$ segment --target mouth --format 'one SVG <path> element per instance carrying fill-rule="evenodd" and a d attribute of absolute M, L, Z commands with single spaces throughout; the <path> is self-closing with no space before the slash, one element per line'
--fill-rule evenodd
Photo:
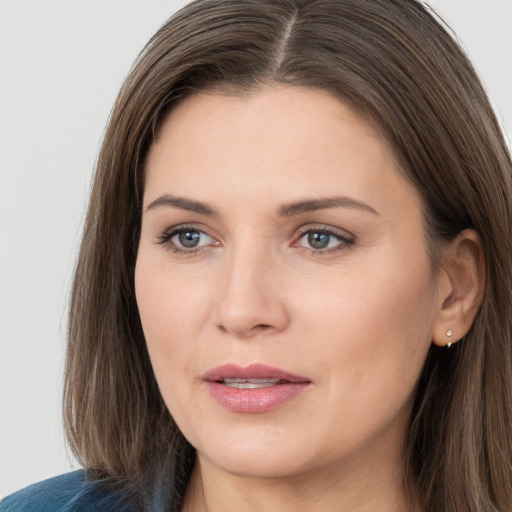
<path fill-rule="evenodd" d="M 265 387 L 288 383 L 297 383 L 312 382 L 308 378 L 296 375 L 276 367 L 260 364 L 254 364 L 247 366 L 242 366 L 234 364 L 225 364 L 209 371 L 203 376 L 203 380 L 210 382 L 221 382 L 226 385 L 247 384 L 254 384 L 258 387 Z M 240 386 L 231 386 L 235 388 Z"/>
<path fill-rule="evenodd" d="M 268 378 L 260 379 L 248 379 L 230 378 L 227 378 L 216 381 L 229 387 L 239 389 L 258 389 L 287 383 L 287 381 L 280 379 L 272 379 Z"/>
<path fill-rule="evenodd" d="M 271 411 L 303 393 L 312 384 L 311 380 L 285 371 L 278 368 L 260 364 L 255 364 L 245 367 L 229 364 L 215 368 L 204 375 L 203 379 L 212 398 L 220 405 L 232 412 L 245 413 L 258 413 Z"/>

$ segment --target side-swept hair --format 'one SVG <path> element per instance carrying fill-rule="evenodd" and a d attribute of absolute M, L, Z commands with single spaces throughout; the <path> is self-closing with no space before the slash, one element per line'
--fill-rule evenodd
<path fill-rule="evenodd" d="M 430 254 L 434 268 L 441 265 L 438 248 L 467 227 L 480 233 L 486 257 L 486 288 L 482 305 L 470 333 L 448 351 L 432 347 L 419 382 L 404 451 L 404 482 L 411 493 L 416 492 L 425 512 L 511 512 L 512 506 L 512 171 L 510 156 L 498 123 L 474 69 L 450 33 L 429 9 L 417 0 L 196 0 L 175 14 L 147 44 L 124 83 L 111 115 L 100 153 L 72 291 L 64 402 L 65 424 L 72 451 L 92 475 L 109 479 L 148 509 L 157 496 L 162 510 L 179 510 L 194 462 L 194 451 L 177 428 L 163 402 L 152 371 L 140 323 L 134 292 L 134 269 L 140 231 L 145 158 L 162 118 L 182 99 L 198 91 L 220 87 L 239 95 L 256 90 L 261 84 L 276 83 L 317 87 L 330 91 L 376 125 L 393 148 L 402 172 L 422 195 Z"/>

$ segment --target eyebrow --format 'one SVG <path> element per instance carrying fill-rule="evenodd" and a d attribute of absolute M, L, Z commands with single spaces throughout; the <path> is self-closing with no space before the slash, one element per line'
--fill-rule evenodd
<path fill-rule="evenodd" d="M 344 208 L 357 209 L 369 212 L 375 215 L 380 215 L 376 210 L 367 204 L 349 197 L 341 197 L 323 198 L 321 199 L 307 200 L 291 203 L 282 207 L 279 211 L 280 216 L 288 217 L 317 210 L 340 207 Z"/>
<path fill-rule="evenodd" d="M 212 217 L 217 217 L 218 215 L 215 209 L 204 203 L 170 195 L 162 195 L 153 201 L 147 206 L 146 211 L 152 210 L 164 206 L 170 206 Z"/>
<path fill-rule="evenodd" d="M 377 211 L 366 203 L 356 200 L 352 198 L 344 196 L 340 197 L 306 200 L 295 202 L 283 206 L 278 210 L 279 216 L 288 217 L 318 210 L 341 207 L 363 210 L 376 215 L 380 215 Z M 218 213 L 215 209 L 205 203 L 180 197 L 171 196 L 166 194 L 159 197 L 150 203 L 146 209 L 147 211 L 166 206 L 174 207 L 212 217 L 217 217 Z"/>

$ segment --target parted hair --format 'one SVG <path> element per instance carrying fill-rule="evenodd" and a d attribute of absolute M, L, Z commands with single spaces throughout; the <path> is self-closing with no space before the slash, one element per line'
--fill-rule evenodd
<path fill-rule="evenodd" d="M 416 0 L 195 0 L 173 15 L 152 38 L 137 59 L 121 89 L 110 117 L 98 159 L 71 296 L 64 398 L 65 427 L 72 451 L 92 476 L 103 479 L 145 509 L 179 511 L 196 455 L 174 422 L 161 397 L 148 356 L 134 293 L 134 272 L 141 224 L 145 158 L 162 120 L 178 102 L 196 92 L 220 88 L 235 94 L 247 94 L 268 83 L 317 87 L 329 91 L 374 124 L 390 144 L 403 173 L 422 195 L 429 252 L 434 267 L 442 265 L 439 248 L 465 228 L 475 229 L 481 236 L 486 262 L 486 286 L 482 304 L 470 332 L 450 350 L 431 347 L 418 383 L 408 436 L 404 445 L 404 486 L 426 512 L 511 512 L 512 504 L 512 170 L 510 154 L 496 118 L 478 76 L 451 31 L 428 7 Z"/>

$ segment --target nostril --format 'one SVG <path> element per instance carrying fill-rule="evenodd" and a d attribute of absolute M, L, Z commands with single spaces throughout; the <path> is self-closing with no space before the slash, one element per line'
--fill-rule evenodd
<path fill-rule="evenodd" d="M 251 337 L 260 333 L 264 333 L 273 329 L 272 325 L 266 324 L 257 324 L 249 327 L 240 325 L 238 326 L 233 325 L 227 326 L 219 323 L 218 328 L 224 333 L 229 333 L 237 337 L 242 338 L 247 338 Z"/>
<path fill-rule="evenodd" d="M 257 325 L 252 329 L 257 330 L 267 330 L 273 328 L 269 325 L 265 324 L 261 324 Z"/>

